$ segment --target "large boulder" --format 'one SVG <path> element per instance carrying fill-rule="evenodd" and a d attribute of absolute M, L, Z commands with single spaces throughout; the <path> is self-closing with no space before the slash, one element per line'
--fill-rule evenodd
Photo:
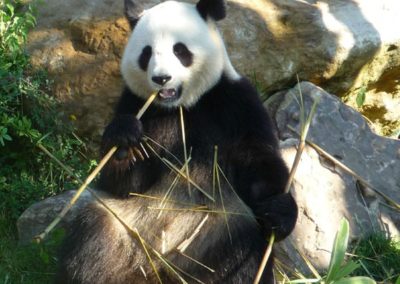
<path fill-rule="evenodd" d="M 292 191 L 299 205 L 299 216 L 296 227 L 292 235 L 280 244 L 281 251 L 280 258 L 290 266 L 307 272 L 306 266 L 296 249 L 308 258 L 319 271 L 327 268 L 336 231 L 342 218 L 347 218 L 351 226 L 350 242 L 372 233 L 383 232 L 389 236 L 399 236 L 400 224 L 399 208 L 394 208 L 392 201 L 400 205 L 400 141 L 379 136 L 373 133 L 365 120 L 360 114 L 344 104 L 338 99 L 310 83 L 304 82 L 287 91 L 279 93 L 270 99 L 267 107 L 274 115 L 282 145 L 283 156 L 289 167 L 292 166 L 298 143 L 298 134 L 300 130 L 300 92 L 303 98 L 305 113 L 309 113 L 314 100 L 320 100 L 308 134 L 307 140 L 318 146 L 306 146 L 296 173 Z M 321 153 L 319 147 L 334 158 L 332 159 Z M 351 170 L 356 174 L 351 174 L 346 168 Z"/>
<path fill-rule="evenodd" d="M 333 0 L 329 1 L 299 0 L 229 0 L 228 5 L 228 16 L 220 25 L 233 63 L 240 72 L 254 79 L 264 91 L 269 92 L 281 89 L 296 82 L 296 75 L 305 80 L 312 81 L 338 95 L 348 94 L 348 101 L 354 105 L 354 95 L 365 89 L 368 93 L 365 113 L 374 116 L 373 120 L 385 122 L 397 128 L 399 92 L 394 94 L 395 103 L 387 103 L 394 80 L 400 69 L 400 29 L 393 28 L 400 20 L 397 13 L 400 9 L 400 2 L 396 0 L 364 1 L 360 0 Z M 111 114 L 112 108 L 122 87 L 119 71 L 119 63 L 122 51 L 129 34 L 129 27 L 123 16 L 123 1 L 97 0 L 78 1 L 43 0 L 44 5 L 39 6 L 38 27 L 30 33 L 28 47 L 34 66 L 47 69 L 54 82 L 54 94 L 63 100 L 65 113 L 74 120 L 83 135 L 97 138 Z M 137 13 L 162 1 L 158 0 L 136 0 Z M 372 99 L 382 103 L 384 107 L 368 107 Z M 378 98 L 382 90 L 389 94 L 385 99 Z M 374 92 L 378 83 L 380 92 Z"/>

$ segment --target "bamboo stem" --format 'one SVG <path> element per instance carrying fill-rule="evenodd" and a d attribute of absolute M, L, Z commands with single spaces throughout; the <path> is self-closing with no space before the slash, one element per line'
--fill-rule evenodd
<path fill-rule="evenodd" d="M 292 183 L 298 166 L 303 152 L 305 146 L 305 142 L 304 140 L 300 140 L 295 157 L 289 177 L 287 182 L 285 188 L 284 192 L 287 193 L 291 190 L 290 189 Z"/>
<path fill-rule="evenodd" d="M 256 284 L 257 284 L 260 282 L 264 269 L 271 254 L 273 245 L 275 240 L 275 234 L 273 231 L 272 233 L 269 240 L 268 246 L 264 255 L 259 269 L 255 279 L 253 283 Z"/>
<path fill-rule="evenodd" d="M 69 202 L 50 224 L 42 233 L 33 238 L 38 242 L 42 241 L 47 235 L 62 219 L 72 207 L 83 192 L 105 165 L 115 152 L 117 149 L 116 145 L 109 150 L 109 151 L 101 160 L 98 165 L 86 179 L 72 198 Z M 76 177 L 72 170 L 67 167 L 61 162 L 45 148 L 39 144 L 37 146 L 54 160 L 64 169 L 72 176 Z M 158 93 L 152 93 L 148 99 L 136 116 L 137 119 L 140 119 L 144 113 L 148 108 L 155 98 Z M 80 179 L 77 180 L 81 181 Z"/>
<path fill-rule="evenodd" d="M 187 151 L 186 142 L 186 136 L 184 120 L 183 112 L 183 108 L 181 105 L 179 109 L 180 111 L 180 119 L 182 136 L 183 148 L 184 154 L 185 166 L 186 176 L 188 177 L 187 184 L 189 196 L 191 196 L 191 185 L 189 181 L 190 177 L 189 172 L 189 168 Z"/>
<path fill-rule="evenodd" d="M 103 158 L 100 162 L 99 164 L 83 183 L 68 203 L 44 231 L 39 235 L 34 238 L 37 242 L 41 241 L 46 237 L 49 232 L 53 230 L 55 226 L 59 223 L 69 210 L 70 210 L 82 193 L 90 183 L 96 176 L 100 170 L 101 170 L 117 149 L 118 148 L 114 146 Z"/>

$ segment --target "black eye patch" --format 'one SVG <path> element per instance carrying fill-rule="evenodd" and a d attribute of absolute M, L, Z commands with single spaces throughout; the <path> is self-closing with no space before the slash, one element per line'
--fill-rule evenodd
<path fill-rule="evenodd" d="M 141 54 L 138 59 L 138 63 L 140 67 L 143 71 L 146 71 L 152 54 L 152 50 L 151 46 L 145 46 L 143 49 Z"/>
<path fill-rule="evenodd" d="M 179 59 L 183 66 L 188 67 L 193 64 L 193 55 L 189 50 L 185 44 L 178 42 L 180 43 L 176 43 L 173 47 L 173 51 L 176 57 Z"/>

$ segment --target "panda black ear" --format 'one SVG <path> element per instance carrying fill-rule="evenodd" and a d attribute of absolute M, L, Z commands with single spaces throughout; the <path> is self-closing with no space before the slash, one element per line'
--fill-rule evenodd
<path fill-rule="evenodd" d="M 125 15 L 129 23 L 132 30 L 133 30 L 138 20 L 137 14 L 135 11 L 135 5 L 132 0 L 124 0 L 124 5 Z"/>
<path fill-rule="evenodd" d="M 196 7 L 201 16 L 202 16 L 206 21 L 208 16 L 209 17 L 216 21 L 221 20 L 226 17 L 225 1 L 223 0 L 201 0 L 197 3 Z"/>

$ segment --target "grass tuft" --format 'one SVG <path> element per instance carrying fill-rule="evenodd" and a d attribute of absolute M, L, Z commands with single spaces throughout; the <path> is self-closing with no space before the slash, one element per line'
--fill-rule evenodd
<path fill-rule="evenodd" d="M 377 281 L 381 281 L 387 283 L 395 283 L 396 279 L 400 276 L 400 237 L 390 239 L 382 233 L 374 234 L 358 242 L 354 248 L 354 255 L 352 259 L 359 262 L 362 265 L 353 273 L 360 275 L 368 275 Z"/>

